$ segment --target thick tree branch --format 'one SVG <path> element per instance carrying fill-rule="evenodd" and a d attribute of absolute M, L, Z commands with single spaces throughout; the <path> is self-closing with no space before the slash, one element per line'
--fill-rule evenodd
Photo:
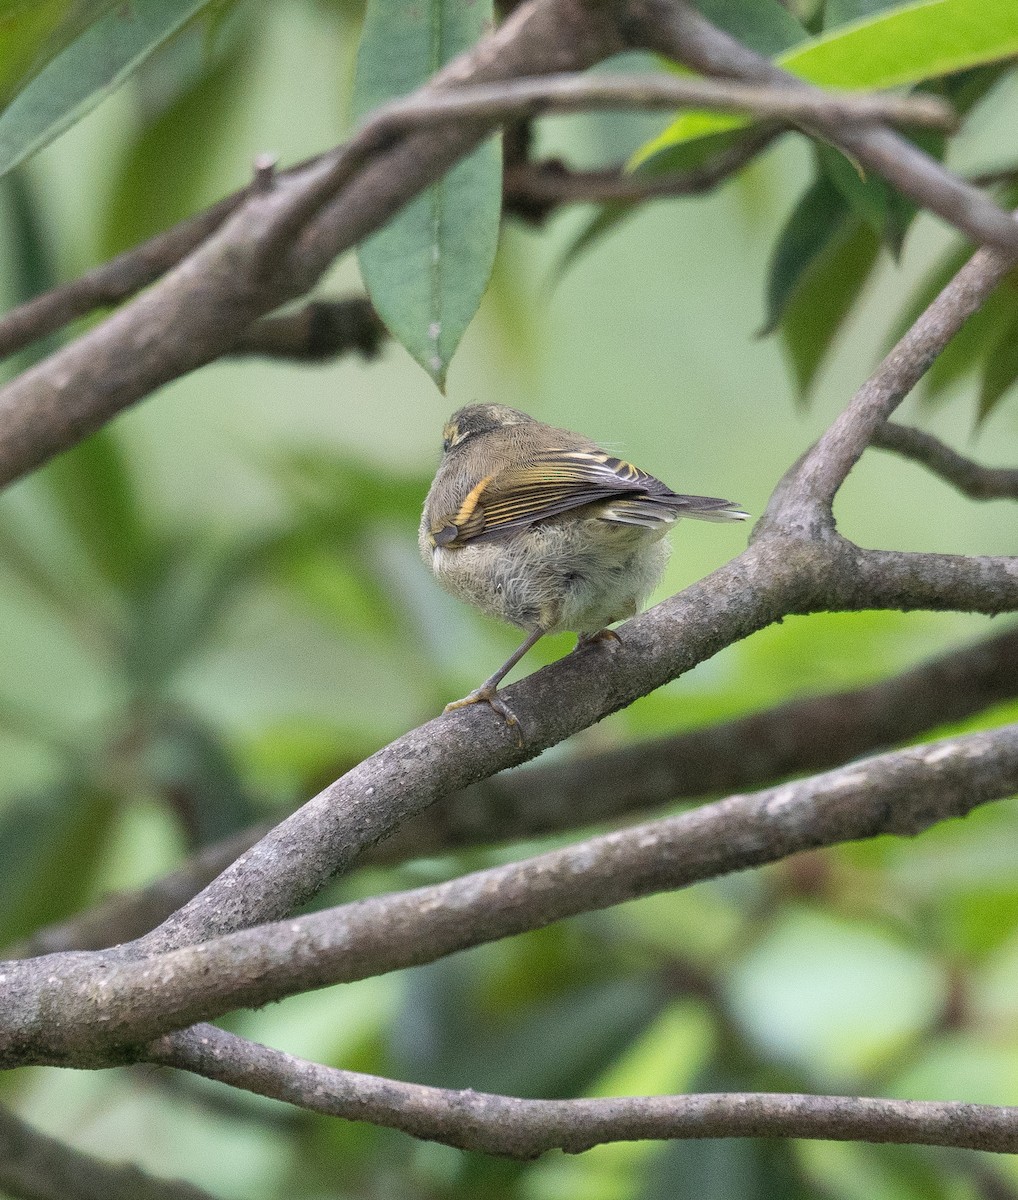
<path fill-rule="evenodd" d="M 388 107 L 377 115 L 377 135 L 382 140 L 444 120 L 478 117 L 493 119 L 534 116 L 547 111 L 575 111 L 599 107 L 675 107 L 691 105 L 749 113 L 763 119 L 805 120 L 825 112 L 833 121 L 884 120 L 950 129 L 957 123 L 949 106 L 931 96 L 906 97 L 814 92 L 807 97 L 792 96 L 788 89 L 651 75 L 621 76 L 598 77 L 558 76 L 548 80 L 522 79 L 489 86 L 463 86 L 455 94 L 423 100 L 419 92 L 411 102 Z M 98 308 L 118 304 L 162 276 L 214 233 L 251 193 L 247 187 L 76 279 L 26 302 L 0 320 L 0 359 Z M 664 186 L 661 181 L 639 183 L 620 172 L 611 185 L 607 179 L 575 180 L 571 196 L 555 195 L 558 203 L 564 199 L 633 198 L 705 191 L 717 182 L 717 175 L 704 168 Z M 523 188 L 548 190 L 552 179 L 540 175 L 528 180 L 515 180 L 510 197 Z M 279 179 L 295 178 L 322 160 L 315 156 L 280 174 Z M 748 160 L 737 155 L 723 175 L 733 173 Z"/>
<path fill-rule="evenodd" d="M 440 885 L 375 898 L 220 937 L 139 960 L 118 951 L 69 954 L 4 966 L 5 1007 L 0 1012 L 0 1066 L 40 1063 L 94 1067 L 145 1056 L 137 1044 L 242 1006 L 259 1005 L 307 990 L 430 962 L 459 950 L 547 925 L 563 918 L 782 859 L 800 851 L 885 834 L 910 837 L 937 823 L 1018 791 L 1018 723 L 857 762 L 833 772 L 752 795 L 740 795 L 679 815 L 595 838 L 521 862 L 478 872 Z"/>
<path fill-rule="evenodd" d="M 524 1099 L 465 1090 L 436 1088 L 326 1067 L 244 1040 L 207 1024 L 158 1042 L 154 1059 L 244 1089 L 329 1115 L 398 1129 L 417 1137 L 472 1151 L 529 1160 L 553 1148 L 576 1154 L 601 1143 L 636 1140 L 741 1137 L 786 1137 L 947 1146 L 1011 1153 L 1018 1152 L 1018 1109 L 974 1104 L 794 1094 L 736 1093 L 559 1100 Z"/>
<path fill-rule="evenodd" d="M 34 1130 L 0 1106 L 0 1187 L 6 1196 L 35 1200 L 215 1200 L 209 1193 L 186 1182 L 158 1179 L 131 1165 L 104 1162 Z"/>
<path fill-rule="evenodd" d="M 359 864 L 391 864 L 476 846 L 517 840 L 580 828 L 675 802 L 763 787 L 793 775 L 831 769 L 847 761 L 917 737 L 938 726 L 974 716 L 994 704 L 1018 698 L 1018 630 L 1014 629 L 926 662 L 895 677 L 864 687 L 794 700 L 765 711 L 677 735 L 494 777 L 442 798 L 357 859 Z M 168 875 L 139 890 L 114 895 L 95 908 L 33 934 L 11 957 L 105 948 L 143 935 L 182 906 L 270 830 L 261 825 L 201 851 Z"/>
<path fill-rule="evenodd" d="M 381 225 L 508 117 L 547 109 L 550 104 L 589 106 L 595 93 L 602 103 L 634 103 L 634 84 L 610 76 L 549 82 L 527 77 L 587 67 L 621 46 L 613 7 L 574 0 L 534 0 L 516 10 L 501 28 L 408 99 L 378 110 L 350 143 L 303 170 L 271 179 L 262 172 L 240 207 L 205 242 L 150 289 L 93 330 L 34 367 L 0 391 L 0 420 L 7 434 L 0 446 L 0 483 L 9 482 L 75 443 L 153 389 L 227 352 L 255 319 L 311 288 L 335 257 Z M 885 102 L 882 98 L 826 97 L 816 89 L 792 90 L 780 76 L 776 90 L 750 81 L 752 101 L 727 92 L 723 102 L 770 115 L 806 115 L 817 127 L 845 126 L 847 113 L 868 104 L 870 117 Z M 650 76 L 636 88 L 641 105 L 696 96 L 696 104 L 725 84 Z M 839 118 L 816 122 L 820 109 Z M 484 85 L 503 84 L 494 92 Z"/>
<path fill-rule="evenodd" d="M 994 246 L 1013 254 L 1018 252 L 1018 225 L 986 195 L 946 169 L 907 140 L 882 127 L 845 126 L 822 117 L 810 123 L 814 130 L 843 150 L 854 161 L 883 177 L 916 203 L 938 215 L 978 243 Z M 800 93 L 813 90 L 812 86 L 767 60 L 713 25 L 685 0 L 632 0 L 621 17 L 634 47 L 653 49 L 708 76 L 783 86 Z"/>
<path fill-rule="evenodd" d="M 1018 499 L 1018 468 L 996 468 L 984 466 L 958 453 L 935 437 L 917 428 L 892 422 L 888 422 L 877 429 L 871 443 L 874 447 L 887 450 L 923 466 L 969 497 L 977 500 Z"/>
<path fill-rule="evenodd" d="M 0 482 L 8 482 L 74 444 L 142 396 L 229 350 L 253 320 L 308 290 L 337 256 L 382 224 L 488 135 L 497 122 L 478 118 L 409 134 L 393 143 L 391 117 L 388 125 L 368 123 L 349 144 L 297 174 L 279 176 L 273 189 L 252 189 L 242 204 L 202 245 L 151 287 L 93 329 L 20 376 L 0 392 Z M 416 95 L 425 105 L 437 89 L 586 68 L 622 47 L 608 6 L 574 0 L 530 0 L 470 53 L 452 63 Z"/>

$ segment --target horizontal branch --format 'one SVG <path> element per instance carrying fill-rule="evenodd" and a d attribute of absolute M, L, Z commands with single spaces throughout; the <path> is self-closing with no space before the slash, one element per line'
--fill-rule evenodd
<path fill-rule="evenodd" d="M 466 1150 L 527 1160 L 554 1148 L 577 1154 L 599 1144 L 638 1140 L 746 1137 L 780 1137 L 946 1146 L 1010 1153 L 1018 1152 L 1018 1108 L 975 1104 L 795 1094 L 735 1093 L 543 1100 L 431 1087 L 322 1066 L 240 1038 L 206 1024 L 155 1044 L 154 1060 L 319 1113 L 394 1128 L 414 1136 Z"/>
<path fill-rule="evenodd" d="M 208 1192 L 184 1181 L 159 1179 L 148 1174 L 133 1165 L 105 1162 L 37 1131 L 0 1105 L 0 1189 L 6 1195 L 34 1200 L 215 1200 Z"/>
<path fill-rule="evenodd" d="M 440 885 L 370 899 L 231 934 L 138 960 L 120 950 L 61 956 L 4 965 L 5 1006 L 0 1010 L 0 1065 L 49 1064 L 99 1066 L 145 1056 L 138 1043 L 244 1006 L 259 1005 L 307 990 L 430 962 L 459 950 L 545 926 L 560 919 L 788 857 L 800 851 L 885 834 L 911 837 L 932 825 L 1018 791 L 1018 723 L 987 732 L 962 736 L 861 761 L 827 774 L 752 795 L 736 796 L 683 814 L 595 838 L 521 862 L 474 873 Z"/>
<path fill-rule="evenodd" d="M 899 96 L 891 94 L 823 91 L 819 88 L 791 89 L 783 81 L 776 85 L 677 76 L 664 72 L 639 74 L 559 75 L 519 79 L 488 85 L 467 85 L 393 102 L 374 111 L 369 120 L 383 138 L 443 122 L 475 118 L 506 120 L 533 118 L 547 112 L 563 113 L 615 108 L 662 109 L 695 108 L 743 114 L 765 120 L 814 123 L 823 120 L 845 123 L 889 122 L 947 130 L 957 129 L 957 117 L 948 104 L 930 95 Z"/>
<path fill-rule="evenodd" d="M 913 427 L 891 422 L 877 429 L 871 443 L 874 447 L 886 450 L 919 464 L 949 483 L 968 497 L 978 500 L 1018 499 L 1018 468 L 997 468 L 984 466 L 960 454 L 929 433 Z"/>

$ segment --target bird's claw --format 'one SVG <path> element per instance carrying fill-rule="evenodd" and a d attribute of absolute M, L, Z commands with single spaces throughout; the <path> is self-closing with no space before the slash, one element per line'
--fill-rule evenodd
<path fill-rule="evenodd" d="M 453 701 L 446 705 L 443 712 L 448 713 L 478 703 L 487 703 L 503 720 L 505 724 L 513 733 L 518 747 L 522 748 L 524 744 L 520 722 L 511 708 L 499 697 L 495 688 L 480 687 L 461 699 Z"/>

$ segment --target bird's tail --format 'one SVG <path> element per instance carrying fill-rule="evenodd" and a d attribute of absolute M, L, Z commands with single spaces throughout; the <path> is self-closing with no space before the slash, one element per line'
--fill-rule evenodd
<path fill-rule="evenodd" d="M 669 494 L 655 494 L 650 496 L 626 497 L 615 501 L 600 514 L 602 518 L 623 524 L 641 525 L 650 528 L 670 525 L 682 517 L 714 522 L 742 521 L 748 518 L 748 514 L 724 499 L 691 495 Z"/>

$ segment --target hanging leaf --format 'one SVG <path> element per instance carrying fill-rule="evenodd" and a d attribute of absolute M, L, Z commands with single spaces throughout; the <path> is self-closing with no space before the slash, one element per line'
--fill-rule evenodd
<path fill-rule="evenodd" d="M 981 425 L 989 416 L 1018 379 L 1018 307 L 1014 303 L 1014 293 L 1010 291 L 1007 295 L 1009 314 L 1006 319 L 1000 322 L 993 332 L 984 359 L 977 413 L 977 425 Z"/>
<path fill-rule="evenodd" d="M 896 259 L 900 258 L 905 235 L 918 209 L 895 189 L 890 187 L 878 176 L 864 173 L 838 149 L 825 143 L 818 143 L 816 147 L 818 162 L 821 169 L 839 191 L 852 210 L 889 249 Z"/>
<path fill-rule="evenodd" d="M 156 549 L 152 533 L 146 528 L 131 474 L 115 433 L 108 429 L 98 432 L 72 450 L 56 458 L 48 467 L 43 476 L 69 528 L 98 573 L 116 588 L 132 591 L 146 576 Z"/>
<path fill-rule="evenodd" d="M 119 87 L 135 68 L 202 10 L 211 0 L 134 0 L 129 4 L 101 5 L 109 10 L 46 64 L 0 116 L 0 175 L 6 172 L 48 143 L 92 109 L 107 95 Z"/>
<path fill-rule="evenodd" d="M 501 141 L 496 135 L 475 150 L 359 247 L 360 268 L 372 302 L 386 326 L 443 389 L 450 359 L 477 309 L 491 273 L 497 247 L 501 207 Z M 492 0 L 424 0 L 409 6 L 402 0 L 370 0 L 359 50 L 354 104 L 361 114 L 424 83 L 451 58 L 473 45 L 492 21 Z"/>
<path fill-rule="evenodd" d="M 846 201 L 826 176 L 820 176 L 804 193 L 778 238 L 770 266 L 767 293 L 767 315 L 760 336 L 771 333 L 780 323 L 788 305 L 809 270 L 833 242 L 844 233 L 851 216 Z"/>
<path fill-rule="evenodd" d="M 863 223 L 849 221 L 841 232 L 834 236 L 802 276 L 794 293 L 787 304 L 780 323 L 780 334 L 802 400 L 806 398 L 847 317 L 865 286 L 878 259 L 880 243 L 872 229 Z"/>
<path fill-rule="evenodd" d="M 0 7 L 0 44 L 4 48 L 0 59 L 0 109 L 5 105 L 66 46 L 116 4 L 119 0 L 37 0 L 33 3 L 9 3 Z"/>

